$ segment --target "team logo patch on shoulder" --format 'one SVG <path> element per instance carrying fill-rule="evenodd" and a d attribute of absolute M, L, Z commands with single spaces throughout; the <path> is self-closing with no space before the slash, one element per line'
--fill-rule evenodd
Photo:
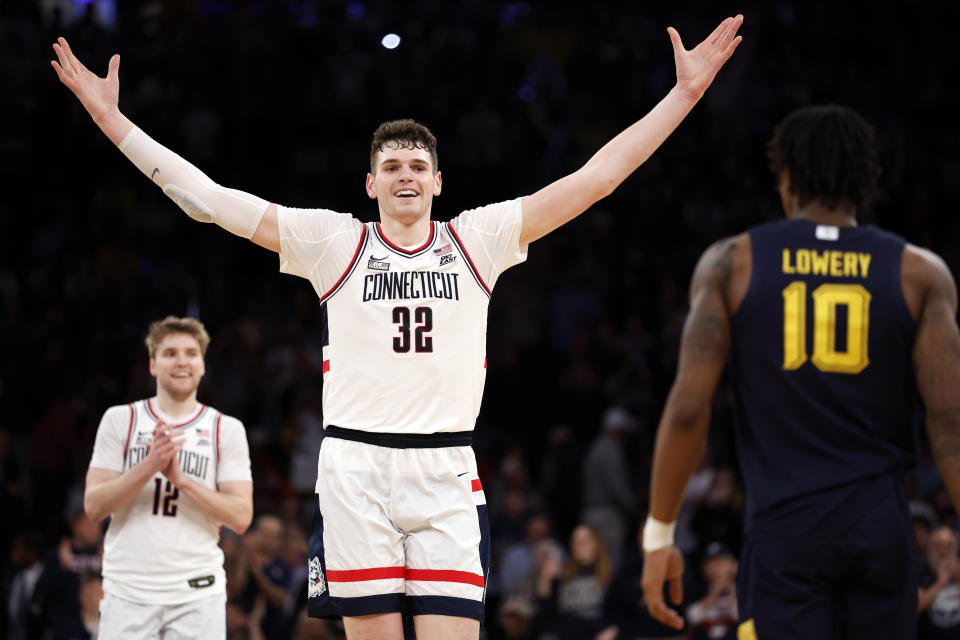
<path fill-rule="evenodd" d="M 319 557 L 315 556 L 309 560 L 308 567 L 308 598 L 320 597 L 326 590 L 326 585 Z"/>
<path fill-rule="evenodd" d="M 386 261 L 387 255 L 382 258 L 376 258 L 371 254 L 368 260 L 368 269 L 376 270 L 381 271 L 389 271 L 390 267 L 390 263 Z"/>
<path fill-rule="evenodd" d="M 456 262 L 457 255 L 451 253 L 449 254 L 441 256 L 439 266 L 442 266 Z"/>

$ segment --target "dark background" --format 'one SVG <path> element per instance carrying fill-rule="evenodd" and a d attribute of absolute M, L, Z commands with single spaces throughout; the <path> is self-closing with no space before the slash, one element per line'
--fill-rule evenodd
<path fill-rule="evenodd" d="M 547 511 L 562 542 L 577 521 L 579 474 L 575 452 L 561 482 L 544 480 L 540 463 L 559 424 L 569 427 L 573 452 L 581 451 L 597 436 L 604 409 L 620 404 L 636 418 L 639 427 L 627 442 L 638 518 L 644 513 L 653 433 L 673 375 L 690 274 L 698 256 L 713 240 L 781 215 L 763 147 L 775 123 L 794 108 L 825 101 L 851 105 L 876 126 L 883 170 L 879 195 L 860 220 L 879 224 L 941 254 L 956 274 L 960 259 L 956 204 L 960 182 L 956 41 L 945 3 L 746 2 L 633 2 L 557 3 L 419 0 L 403 3 L 380 1 L 117 2 L 114 12 L 83 3 L 0 1 L 0 395 L 0 549 L 28 530 L 54 546 L 80 499 L 97 423 L 105 408 L 153 394 L 143 339 L 149 322 L 169 314 L 197 315 L 213 336 L 200 400 L 244 421 L 251 441 L 257 513 L 293 511 L 307 528 L 321 384 L 317 299 L 308 282 L 277 273 L 277 257 L 216 227 L 192 222 L 113 147 L 49 67 L 55 36 L 64 35 L 88 68 L 103 75 L 109 55 L 120 52 L 121 110 L 155 139 L 181 154 L 216 181 L 285 205 L 329 208 L 372 220 L 378 212 L 363 190 L 370 134 L 382 120 L 412 116 L 437 133 L 445 193 L 434 202 L 433 217 L 445 221 L 464 209 L 529 193 L 582 165 L 604 142 L 647 112 L 673 86 L 674 65 L 666 26 L 674 25 L 690 49 L 726 15 L 744 13 L 743 42 L 699 105 L 656 154 L 614 193 L 573 222 L 532 245 L 528 260 L 499 279 L 490 309 L 487 383 L 475 447 L 497 532 L 498 486 L 519 482 L 531 509 Z M 736 469 L 724 388 L 717 398 L 710 465 Z M 921 444 L 921 477 L 915 494 L 951 517 Z M 403 38 L 395 51 L 379 45 L 390 31 Z M 525 479 L 506 478 L 519 459 Z"/>

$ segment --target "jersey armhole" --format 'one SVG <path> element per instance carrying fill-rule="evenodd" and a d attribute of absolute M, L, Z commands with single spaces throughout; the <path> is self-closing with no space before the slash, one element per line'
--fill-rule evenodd
<path fill-rule="evenodd" d="M 368 226 L 364 224 L 362 234 L 354 254 L 349 264 L 337 282 L 325 293 L 319 299 L 321 304 L 325 303 L 332 296 L 340 289 L 355 269 L 359 262 L 359 258 L 366 243 L 368 236 Z"/>
<path fill-rule="evenodd" d="M 133 403 L 127 405 L 130 410 L 130 415 L 128 427 L 128 431 L 125 442 L 123 450 L 123 463 L 127 462 L 126 461 L 130 439 L 132 434 L 132 430 L 134 425 L 135 411 Z"/>
<path fill-rule="evenodd" d="M 465 259 L 469 270 L 478 284 L 489 298 L 491 295 L 491 291 L 484 281 L 478 270 L 477 270 L 464 245 L 454 229 L 452 224 L 448 222 L 446 224 L 455 245 Z"/>

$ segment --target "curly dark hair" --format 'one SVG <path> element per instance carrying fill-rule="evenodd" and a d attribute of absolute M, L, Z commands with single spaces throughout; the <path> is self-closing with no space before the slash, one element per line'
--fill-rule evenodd
<path fill-rule="evenodd" d="M 372 136 L 370 151 L 370 157 L 371 173 L 375 173 L 376 168 L 374 165 L 376 153 L 385 149 L 423 149 L 429 152 L 434 172 L 438 171 L 437 139 L 428 127 L 411 119 L 401 119 L 381 123 Z"/>
<path fill-rule="evenodd" d="M 819 201 L 830 207 L 849 205 L 859 210 L 869 204 L 875 193 L 880 171 L 873 127 L 851 108 L 837 105 L 823 105 L 803 108 L 793 111 L 776 126 L 766 147 L 771 169 L 777 177 L 786 170 L 792 194 L 798 195 L 798 205 L 803 206 L 812 201 Z"/>

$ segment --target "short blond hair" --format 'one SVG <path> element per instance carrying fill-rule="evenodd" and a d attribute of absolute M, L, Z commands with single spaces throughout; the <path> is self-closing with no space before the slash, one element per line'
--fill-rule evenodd
<path fill-rule="evenodd" d="M 154 358 L 159 345 L 167 336 L 180 333 L 190 335 L 197 341 L 201 351 L 201 355 L 205 356 L 208 347 L 211 339 L 202 322 L 194 318 L 186 317 L 178 317 L 171 315 L 162 320 L 151 323 L 145 342 L 150 358 Z"/>

